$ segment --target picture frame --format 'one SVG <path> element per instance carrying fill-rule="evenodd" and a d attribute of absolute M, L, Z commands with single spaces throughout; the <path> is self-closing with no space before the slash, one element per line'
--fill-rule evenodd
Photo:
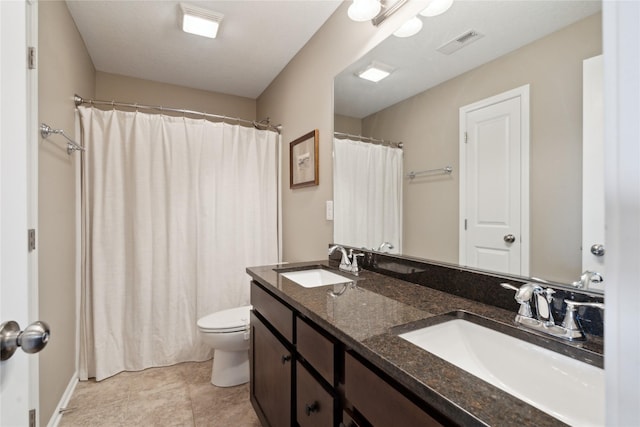
<path fill-rule="evenodd" d="M 319 131 L 316 129 L 298 138 L 290 143 L 290 160 L 289 164 L 290 168 L 290 189 L 319 185 Z"/>

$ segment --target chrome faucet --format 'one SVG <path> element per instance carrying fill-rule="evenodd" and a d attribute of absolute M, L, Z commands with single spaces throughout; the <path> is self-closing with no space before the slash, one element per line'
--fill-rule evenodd
<path fill-rule="evenodd" d="M 381 252 L 386 247 L 390 250 L 394 248 L 393 244 L 389 243 L 391 242 L 384 241 L 377 249 L 377 251 Z"/>
<path fill-rule="evenodd" d="M 342 246 L 338 245 L 334 245 L 329 248 L 328 253 L 329 256 L 333 254 L 336 250 L 339 250 L 342 254 L 342 256 L 341 261 L 339 266 L 339 270 L 348 272 L 352 272 L 351 269 L 351 263 L 349 259 L 349 257 L 346 251 Z"/>
<path fill-rule="evenodd" d="M 598 308 L 604 310 L 604 303 L 586 302 L 579 302 L 565 299 L 564 301 L 567 305 L 565 317 L 562 324 L 562 328 L 564 329 L 567 339 L 572 340 L 584 340 L 586 337 L 582 329 L 576 319 L 576 315 L 577 307 L 582 306 Z"/>
<path fill-rule="evenodd" d="M 572 283 L 573 286 L 580 289 L 584 288 L 588 289 L 591 287 L 591 283 L 601 283 L 603 280 L 602 274 L 588 270 L 585 270 L 582 274 L 579 280 Z"/>
<path fill-rule="evenodd" d="M 566 307 L 566 312 L 565 317 L 561 326 L 556 325 L 551 311 L 552 306 L 554 290 L 550 288 L 544 289 L 539 285 L 532 283 L 525 283 L 518 288 L 508 283 L 500 283 L 503 288 L 517 291 L 514 298 L 520 305 L 518 313 L 514 319 L 515 323 L 557 337 L 569 340 L 585 340 L 586 336 L 577 321 L 575 315 L 578 306 L 594 307 L 604 309 L 604 304 L 593 302 L 579 302 L 565 299 Z M 530 301 L 534 295 L 536 298 L 536 318 L 534 318 L 531 310 Z"/>
<path fill-rule="evenodd" d="M 538 285 L 533 283 L 525 283 L 518 288 L 508 283 L 500 283 L 501 286 L 506 289 L 515 290 L 515 299 L 520 305 L 518 313 L 514 322 L 524 324 L 529 323 L 534 320 L 531 308 L 530 301 L 535 291 L 542 288 Z"/>
<path fill-rule="evenodd" d="M 351 260 L 351 265 L 350 272 L 355 275 L 358 276 L 360 270 L 357 262 L 357 258 L 360 257 L 364 257 L 364 253 L 354 253 L 354 249 L 350 249 L 349 253 L 349 257 Z"/>
<path fill-rule="evenodd" d="M 337 249 L 342 253 L 341 261 L 339 266 L 339 270 L 343 271 L 348 272 L 358 277 L 360 270 L 357 260 L 358 257 L 364 257 L 364 253 L 354 253 L 354 249 L 350 249 L 348 255 L 343 246 L 338 245 L 334 245 L 329 248 L 328 253 L 329 256 L 333 254 Z"/>

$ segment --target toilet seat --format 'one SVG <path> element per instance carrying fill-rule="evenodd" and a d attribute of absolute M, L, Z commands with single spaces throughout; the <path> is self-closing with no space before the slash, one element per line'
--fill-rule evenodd
<path fill-rule="evenodd" d="M 253 307 L 249 305 L 247 306 L 237 307 L 216 312 L 203 317 L 198 320 L 197 325 L 202 332 L 209 333 L 228 333 L 245 331 L 249 329 L 250 311 Z"/>

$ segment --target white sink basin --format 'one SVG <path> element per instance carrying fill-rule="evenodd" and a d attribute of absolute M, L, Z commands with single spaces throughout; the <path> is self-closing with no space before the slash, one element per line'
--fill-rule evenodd
<path fill-rule="evenodd" d="M 605 422 L 604 409 L 605 402 L 604 383 L 604 370 L 585 363 L 462 319 L 456 319 L 399 335 L 401 337 L 537 408 L 568 424 L 576 426 L 603 426 Z"/>
<path fill-rule="evenodd" d="M 311 288 L 320 286 L 333 285 L 335 284 L 351 282 L 353 280 L 335 273 L 334 273 L 325 269 L 317 268 L 313 269 L 295 271 L 280 273 L 283 276 L 306 288 Z"/>

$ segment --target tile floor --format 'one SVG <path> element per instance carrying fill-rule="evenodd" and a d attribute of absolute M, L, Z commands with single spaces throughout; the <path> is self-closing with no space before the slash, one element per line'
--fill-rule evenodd
<path fill-rule="evenodd" d="M 249 427 L 259 427 L 260 424 L 249 400 L 249 384 L 227 388 L 218 388 L 210 384 L 211 361 L 205 362 L 189 362 L 163 368 L 153 368 L 138 372 L 124 372 L 100 382 L 86 381 L 78 383 L 67 408 L 76 408 L 62 415 L 59 427 L 97 427 L 101 426 L 110 427 L 174 427 L 224 427 L 230 426 Z"/>

